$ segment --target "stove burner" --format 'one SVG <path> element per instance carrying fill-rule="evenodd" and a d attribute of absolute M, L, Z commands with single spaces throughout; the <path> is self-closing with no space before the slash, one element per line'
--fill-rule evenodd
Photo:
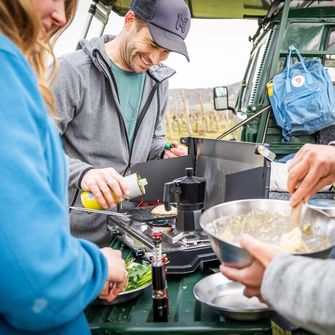
<path fill-rule="evenodd" d="M 153 231 L 151 232 L 156 232 L 171 233 L 173 229 L 173 228 L 171 225 L 167 225 L 163 226 L 153 225 L 151 230 Z"/>
<path fill-rule="evenodd" d="M 202 231 L 182 232 L 178 232 L 176 228 L 176 219 L 172 217 L 154 217 L 151 213 L 152 208 L 147 207 L 128 211 L 131 221 L 125 222 L 118 220 L 111 216 L 107 216 L 107 226 L 113 237 L 133 250 L 137 256 L 141 256 L 149 260 L 152 256 L 154 245 L 153 247 L 151 235 L 155 232 L 162 232 L 162 251 L 166 256 L 169 261 L 167 268 L 167 273 L 176 274 L 190 273 L 195 271 L 200 264 L 217 260 L 217 259 L 212 249 L 206 233 Z"/>
<path fill-rule="evenodd" d="M 184 233 L 184 236 L 181 241 L 185 244 L 188 245 L 196 245 L 202 243 L 209 243 L 209 241 L 206 234 L 203 233 L 205 232 L 190 232 L 188 233 Z"/>
<path fill-rule="evenodd" d="M 151 226 L 170 226 L 174 224 L 175 224 L 175 216 L 158 216 L 151 213 L 151 211 L 157 206 L 149 206 L 147 207 L 143 207 L 127 210 L 127 213 L 133 221 L 134 222 L 142 222 L 147 224 Z"/>
<path fill-rule="evenodd" d="M 182 242 L 186 244 L 187 245 L 194 245 L 198 244 L 200 240 L 200 236 L 195 233 L 191 232 L 186 234 L 185 234 L 182 240 Z"/>
<path fill-rule="evenodd" d="M 147 222 L 149 225 L 154 226 L 169 226 L 171 227 L 174 220 L 170 218 L 158 218 L 152 221 Z"/>

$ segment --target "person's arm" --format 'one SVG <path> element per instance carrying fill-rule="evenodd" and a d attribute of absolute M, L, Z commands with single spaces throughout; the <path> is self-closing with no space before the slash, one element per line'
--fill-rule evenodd
<path fill-rule="evenodd" d="M 157 93 L 159 96 L 159 113 L 156 121 L 155 128 L 150 149 L 149 154 L 148 160 L 158 159 L 162 158 L 164 154 L 165 136 L 165 130 L 164 119 L 167 106 L 168 96 L 168 85 L 167 80 L 161 84 Z"/>
<path fill-rule="evenodd" d="M 247 267 L 240 269 L 233 268 L 226 265 L 221 265 L 220 270 L 229 279 L 240 282 L 246 286 L 244 293 L 247 297 L 256 296 L 264 301 L 276 311 L 293 323 L 307 329 L 317 333 L 330 335 L 334 333 L 335 325 L 335 318 L 333 317 L 335 310 L 335 302 L 333 298 L 335 293 L 335 287 L 333 279 L 335 275 L 335 260 L 321 260 L 279 253 L 278 249 L 266 243 L 257 240 L 247 235 L 243 235 L 241 239 L 240 244 L 254 256 L 252 263 Z"/>
<path fill-rule="evenodd" d="M 335 312 L 335 287 L 334 283 L 335 271 L 335 260 L 324 260 L 314 259 L 307 257 L 287 255 L 282 254 L 275 257 L 266 269 L 261 289 L 261 293 L 265 301 L 271 305 L 277 312 L 293 323 L 318 334 L 325 334 L 330 335 L 334 334 L 335 326 L 335 320 L 334 316 Z"/>
<path fill-rule="evenodd" d="M 125 196 L 129 193 L 121 175 L 111 167 L 102 168 L 98 169 L 87 163 L 66 154 L 69 168 L 69 187 L 74 187 L 86 191 L 91 191 L 97 200 L 103 208 L 116 207 L 115 201 L 121 202 Z M 53 89 L 56 101 L 57 117 L 57 123 L 60 131 L 63 137 L 68 127 L 68 126 L 80 111 L 81 107 L 81 95 L 84 94 L 82 86 L 87 86 L 81 84 L 83 80 L 79 69 L 74 66 L 65 58 L 60 58 L 60 63 L 58 76 L 53 85 Z M 116 197 L 116 199 L 112 198 L 111 189 Z"/>
<path fill-rule="evenodd" d="M 74 66 L 65 58 L 59 58 L 59 66 L 55 81 L 53 83 L 53 92 L 55 96 L 57 120 L 57 125 L 60 131 L 61 135 L 64 135 L 69 125 L 76 116 L 76 113 L 80 112 L 81 104 L 81 97 L 84 93 L 82 87 L 82 78 L 79 70 Z M 85 162 L 67 155 L 67 157 L 69 168 L 69 186 L 72 187 L 80 188 L 81 181 L 86 172 L 95 167 Z"/>
<path fill-rule="evenodd" d="M 71 236 L 69 228 L 64 169 L 59 166 L 65 166 L 60 145 L 54 146 L 49 130 L 51 121 L 47 118 L 45 109 L 33 74 L 25 60 L 17 55 L 4 55 L 0 53 L 1 72 L 0 81 L 0 111 L 1 115 L 0 130 L 1 137 L 0 146 L 1 159 L 0 170 L 0 213 L 1 217 L 0 232 L 1 266 L 3 270 L 0 277 L 0 302 L 1 318 L 17 329 L 35 331 L 46 331 L 65 324 L 77 318 L 88 304 L 98 295 L 108 277 L 108 269 L 106 259 L 95 245 L 83 240 L 78 240 Z"/>

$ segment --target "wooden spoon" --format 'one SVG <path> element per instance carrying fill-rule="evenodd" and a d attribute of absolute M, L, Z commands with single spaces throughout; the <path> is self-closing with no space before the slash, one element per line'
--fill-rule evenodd
<path fill-rule="evenodd" d="M 282 252 L 287 252 L 292 253 L 300 251 L 308 251 L 307 245 L 305 243 L 302 237 L 302 231 L 300 227 L 301 219 L 301 215 L 302 207 L 304 202 L 302 200 L 297 206 L 292 209 L 290 216 L 288 219 L 285 231 L 286 231 L 281 237 L 280 243 L 279 247 Z"/>
<path fill-rule="evenodd" d="M 292 208 L 291 213 L 288 219 L 286 229 L 287 232 L 292 230 L 295 228 L 300 226 L 301 220 L 301 215 L 303 204 L 305 202 L 301 201 L 299 204 Z"/>

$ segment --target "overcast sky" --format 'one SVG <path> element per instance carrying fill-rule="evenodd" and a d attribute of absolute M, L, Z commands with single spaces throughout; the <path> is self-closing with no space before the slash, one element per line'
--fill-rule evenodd
<path fill-rule="evenodd" d="M 192 19 L 191 28 L 186 40 L 191 61 L 188 63 L 184 57 L 178 54 L 171 53 L 168 60 L 164 63 L 175 69 L 177 72 L 170 80 L 170 88 L 207 88 L 222 85 L 228 85 L 242 80 L 242 79 L 252 45 L 248 40 L 248 36 L 252 35 L 257 29 L 257 22 L 254 20 L 214 20 Z M 88 10 L 91 0 L 80 0 L 79 7 L 74 21 L 68 29 L 61 37 L 57 43 L 55 48 L 55 52 L 57 56 L 73 51 L 85 28 L 88 15 Z M 123 23 L 123 18 L 113 13 L 110 16 L 109 22 L 105 29 L 105 33 L 116 34 L 121 30 Z M 97 35 L 101 26 L 95 18 L 92 27 L 89 32 L 89 38 Z"/>

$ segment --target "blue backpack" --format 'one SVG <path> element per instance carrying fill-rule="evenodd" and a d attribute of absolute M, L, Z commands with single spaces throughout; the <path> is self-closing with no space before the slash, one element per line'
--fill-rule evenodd
<path fill-rule="evenodd" d="M 304 61 L 298 49 L 291 45 L 289 51 L 286 67 L 267 84 L 268 95 L 277 124 L 282 128 L 283 141 L 289 141 L 292 135 L 296 135 L 311 134 L 322 129 L 335 124 L 335 90 L 327 72 L 318 60 L 312 60 Z M 301 62 L 291 65 L 291 56 L 294 51 Z"/>

